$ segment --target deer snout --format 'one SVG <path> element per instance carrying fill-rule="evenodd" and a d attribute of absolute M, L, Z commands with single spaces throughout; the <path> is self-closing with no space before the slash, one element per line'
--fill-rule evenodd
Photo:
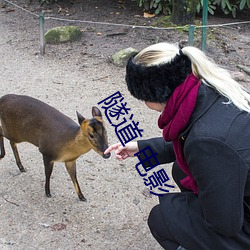
<path fill-rule="evenodd" d="M 102 155 L 104 159 L 108 159 L 111 155 L 111 153 L 107 153 L 109 154 L 104 154 Z"/>

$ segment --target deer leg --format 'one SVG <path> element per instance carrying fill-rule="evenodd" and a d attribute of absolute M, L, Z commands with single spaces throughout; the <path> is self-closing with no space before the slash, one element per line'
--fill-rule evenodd
<path fill-rule="evenodd" d="M 4 141 L 3 136 L 0 136 L 0 151 L 1 149 L 0 159 L 2 159 L 5 155 Z"/>
<path fill-rule="evenodd" d="M 71 161 L 69 162 L 65 162 L 65 164 L 67 171 L 68 172 L 70 176 L 72 181 L 73 181 L 74 186 L 80 200 L 82 201 L 86 201 L 86 199 L 83 195 L 80 188 L 77 178 L 76 173 L 76 163 L 75 161 Z"/>
<path fill-rule="evenodd" d="M 25 172 L 26 171 L 23 166 L 20 159 L 16 144 L 14 141 L 10 141 L 10 144 L 13 151 L 15 157 L 16 163 L 18 167 L 21 172 Z"/>
<path fill-rule="evenodd" d="M 50 157 L 48 157 L 45 155 L 43 155 L 43 158 L 45 170 L 45 178 L 46 176 L 45 185 L 45 193 L 47 197 L 51 197 L 50 188 L 50 179 L 53 169 L 54 162 L 52 161 L 51 161 Z"/>
<path fill-rule="evenodd" d="M 0 159 L 2 159 L 5 155 L 5 151 L 4 144 L 3 133 L 1 125 L 0 127 L 0 151 L 1 149 Z"/>

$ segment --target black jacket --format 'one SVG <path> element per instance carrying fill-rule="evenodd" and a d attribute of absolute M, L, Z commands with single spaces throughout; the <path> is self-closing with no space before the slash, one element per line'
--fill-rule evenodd
<path fill-rule="evenodd" d="M 192 174 L 198 186 L 199 192 L 198 196 L 191 192 L 166 195 L 159 201 L 162 206 L 162 210 L 166 217 L 167 224 L 172 220 L 173 226 L 173 233 L 180 236 L 185 241 L 186 236 L 182 235 L 179 230 L 180 227 L 188 227 L 191 234 L 200 239 L 201 245 L 197 244 L 183 244 L 183 246 L 192 249 L 224 249 L 250 249 L 250 175 L 249 171 L 250 163 L 250 114 L 241 111 L 232 104 L 225 104 L 227 100 L 211 88 L 202 84 L 199 90 L 196 106 L 189 123 L 186 129 L 180 134 L 179 139 L 183 141 L 183 148 L 185 157 Z M 175 157 L 172 144 L 165 142 L 163 138 L 157 138 L 138 142 L 140 150 L 149 145 L 156 154 L 160 163 L 169 163 L 175 161 Z M 176 211 L 188 213 L 188 217 L 182 217 Z M 171 216 L 176 216 L 176 220 L 168 218 L 171 212 Z M 175 211 L 170 209 L 171 206 L 175 206 Z M 181 218 L 187 221 L 178 221 Z M 186 240 L 190 241 L 191 235 Z"/>

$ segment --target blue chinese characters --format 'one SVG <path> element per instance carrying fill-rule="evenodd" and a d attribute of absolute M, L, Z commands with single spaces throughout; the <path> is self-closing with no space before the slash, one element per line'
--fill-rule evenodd
<path fill-rule="evenodd" d="M 167 184 L 165 183 L 170 180 L 164 168 L 161 169 L 157 171 L 153 171 L 152 175 L 147 176 L 149 171 L 159 165 L 159 163 L 156 157 L 157 154 L 153 152 L 151 148 L 148 146 L 143 149 L 135 154 L 138 158 L 139 159 L 139 163 L 137 163 L 135 167 L 141 177 L 145 177 L 142 179 L 144 180 L 144 184 L 150 188 L 150 193 L 154 194 L 155 195 L 161 196 L 164 194 L 160 193 L 160 194 L 153 191 L 152 190 L 157 188 L 160 192 L 169 192 L 169 190 L 165 188 L 174 188 L 175 186 Z M 138 169 L 142 164 L 143 170 Z"/>
<path fill-rule="evenodd" d="M 124 124 L 127 123 L 127 119 L 123 116 L 123 121 L 117 124 L 114 124 L 114 121 L 111 121 L 112 117 L 116 122 L 120 117 L 121 115 L 125 116 L 123 115 L 129 114 L 130 108 L 126 108 L 127 102 L 123 102 L 124 98 L 118 90 L 117 92 L 98 103 L 98 105 L 102 104 L 101 109 L 102 107 L 105 111 L 104 112 L 110 124 L 114 127 L 115 127 L 115 132 L 119 140 L 123 146 L 130 141 L 131 141 L 139 136 L 142 137 L 142 134 L 143 130 L 138 128 L 139 122 L 136 122 L 132 120 L 134 114 L 131 114 L 129 118 L 132 122 L 127 125 Z"/>
<path fill-rule="evenodd" d="M 127 107 L 127 102 L 124 102 L 124 98 L 118 90 L 117 92 L 111 95 L 98 103 L 104 110 L 105 115 L 111 125 L 111 126 L 115 127 L 115 132 L 119 140 L 123 146 L 130 141 L 131 141 L 139 136 L 142 137 L 143 129 L 138 129 L 139 122 L 135 122 L 133 119 L 133 114 L 130 114 L 131 109 Z M 168 176 L 164 169 L 156 170 L 148 176 L 148 172 L 159 165 L 159 163 L 156 157 L 157 154 L 153 152 L 151 148 L 148 146 L 135 154 L 139 160 L 135 167 L 140 176 L 143 177 L 144 183 L 146 186 L 150 188 L 150 193 L 158 196 L 162 196 L 162 193 L 156 193 L 155 191 L 156 187 L 160 192 L 169 192 L 168 188 L 174 188 L 173 185 L 166 184 L 169 180 Z M 118 121 L 120 117 L 123 121 Z M 128 119 L 125 118 L 127 114 Z M 129 124 L 125 123 L 129 122 Z"/>

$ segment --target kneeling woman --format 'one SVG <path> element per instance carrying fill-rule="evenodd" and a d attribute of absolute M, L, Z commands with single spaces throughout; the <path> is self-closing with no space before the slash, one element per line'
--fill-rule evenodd
<path fill-rule="evenodd" d="M 218 66 L 205 56 L 203 52 L 196 48 L 187 46 L 181 49 L 174 45 L 166 43 L 159 43 L 146 48 L 129 60 L 126 70 L 126 81 L 128 89 L 135 98 L 142 100 L 151 109 L 161 112 L 157 125 L 163 130 L 163 137 L 127 143 L 124 148 L 120 143 L 111 146 L 105 153 L 115 150 L 116 157 L 121 160 L 131 157 L 137 152 L 148 146 L 156 153 L 160 163 L 173 163 L 172 174 L 174 179 L 181 191 L 180 193 L 170 193 L 160 197 L 159 202 L 152 210 L 148 219 L 148 224 L 153 235 L 163 248 L 171 250 L 179 249 L 202 250 L 250 250 L 250 125 L 250 95 L 238 83 L 233 80 L 227 71 Z"/>

